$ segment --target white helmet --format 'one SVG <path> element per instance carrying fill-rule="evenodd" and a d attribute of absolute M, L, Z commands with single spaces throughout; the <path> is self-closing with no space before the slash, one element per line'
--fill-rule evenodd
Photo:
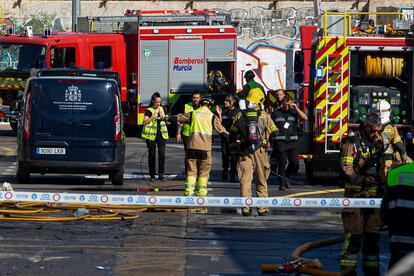
<path fill-rule="evenodd" d="M 391 105 L 385 100 L 380 100 L 375 106 L 376 110 L 378 110 L 380 114 L 382 124 L 385 124 L 390 122 L 390 116 L 391 112 L 390 111 Z"/>

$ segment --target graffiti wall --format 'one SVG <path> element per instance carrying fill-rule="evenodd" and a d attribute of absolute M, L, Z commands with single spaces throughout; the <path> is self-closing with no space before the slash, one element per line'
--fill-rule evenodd
<path fill-rule="evenodd" d="M 285 88 L 286 78 L 286 49 L 299 39 L 299 26 L 316 24 L 313 8 L 292 8 L 270 9 L 267 7 L 253 7 L 248 9 L 238 8 L 228 10 L 218 9 L 217 10 L 230 13 L 232 17 L 233 21 L 239 22 L 237 27 L 238 39 L 237 89 L 241 89 L 244 83 L 243 73 L 249 70 L 253 70 L 262 84 L 267 89 L 275 90 L 279 88 Z M 43 33 L 44 28 L 48 27 L 55 31 L 62 31 L 67 30 L 71 26 L 70 15 L 65 13 L 61 15 L 61 11 L 54 6 L 54 9 L 49 9 L 47 14 L 39 7 L 33 9 L 33 13 L 26 15 L 21 14 L 16 16 L 3 12 L 3 20 L 0 24 L 0 33 L 5 33 L 7 26 L 13 25 L 17 32 L 21 27 L 29 25 L 33 27 L 35 33 Z M 104 14 L 107 15 L 120 15 L 118 14 Z"/>
<path fill-rule="evenodd" d="M 254 7 L 248 10 L 242 9 L 233 9 L 228 11 L 232 16 L 233 20 L 239 22 L 237 29 L 238 33 L 237 74 L 237 89 L 241 90 L 244 83 L 243 73 L 249 70 L 253 70 L 256 74 L 258 80 L 266 89 L 271 90 L 282 89 L 286 88 L 286 49 L 292 46 L 294 42 L 299 41 L 299 26 L 304 25 L 312 25 L 316 23 L 314 16 L 314 12 L 312 8 L 304 8 L 300 9 L 288 8 L 274 10 L 261 7 Z"/>

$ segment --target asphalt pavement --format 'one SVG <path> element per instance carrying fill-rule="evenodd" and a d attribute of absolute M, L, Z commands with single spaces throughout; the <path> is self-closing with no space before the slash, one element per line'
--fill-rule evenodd
<path fill-rule="evenodd" d="M 97 275 L 260 275 L 260 265 L 266 263 L 280 263 L 289 258 L 295 248 L 306 242 L 342 235 L 342 225 L 338 209 L 273 209 L 270 216 L 242 217 L 239 210 L 227 208 L 209 208 L 207 213 L 162 211 L 142 212 L 139 218 L 133 221 L 20 222 L 0 222 L 0 275 Z M 0 129 L 0 182 L 10 182 L 16 191 L 49 191 L 62 192 L 173 195 L 182 195 L 184 187 L 183 181 L 184 155 L 182 145 L 170 141 L 167 145 L 166 173 L 170 178 L 166 181 L 149 182 L 145 141 L 135 137 L 127 137 L 126 178 L 125 184 L 121 187 L 111 185 L 106 176 L 84 175 L 33 175 L 31 184 L 17 184 L 15 177 L 15 160 L 16 138 L 7 125 L 1 124 Z M 239 196 L 239 183 L 221 182 L 221 164 L 219 140 L 213 146 L 213 165 L 209 186 L 209 196 Z M 277 178 L 272 176 L 269 181 L 269 196 L 279 196 L 303 192 L 338 188 L 337 184 L 308 186 L 301 161 L 301 167 L 294 180 L 302 184 L 295 183 L 289 191 L 278 191 Z M 327 271 L 339 271 L 339 255 L 341 243 L 308 251 L 303 257 L 319 259 Z M 381 235 L 381 270 L 385 271 L 389 258 L 388 254 L 386 232 Z M 329 197 L 342 196 L 337 193 L 323 196 Z"/>

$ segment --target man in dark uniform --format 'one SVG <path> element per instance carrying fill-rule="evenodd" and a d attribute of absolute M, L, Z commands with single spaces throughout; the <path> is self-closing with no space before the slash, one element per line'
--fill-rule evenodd
<path fill-rule="evenodd" d="M 283 99 L 281 107 L 273 112 L 272 118 L 279 131 L 273 138 L 273 150 L 274 150 L 278 165 L 278 173 L 281 179 L 279 190 L 285 190 L 290 186 L 287 178 L 296 171 L 299 165 L 299 161 L 297 156 L 298 152 L 298 136 L 297 129 L 298 119 L 305 121 L 308 119 L 307 115 L 302 111 L 298 107 L 292 100 L 292 99 L 288 94 Z"/>
<path fill-rule="evenodd" d="M 381 134 L 382 130 L 381 117 L 376 113 L 369 113 L 365 121 L 356 132 L 355 135 L 346 137 L 342 140 L 340 161 L 341 167 L 341 177 L 343 181 L 345 189 L 344 197 L 351 198 L 377 198 L 382 196 L 381 188 L 385 181 L 384 172 L 384 146 L 383 139 Z M 379 209 L 359 208 L 348 208 L 343 210 L 342 215 L 345 239 L 343 245 L 340 258 L 341 276 L 356 275 L 357 255 L 362 246 L 363 264 L 364 275 L 371 275 L 379 276 L 379 249 L 378 245 L 381 222 L 379 213 Z"/>
<path fill-rule="evenodd" d="M 230 182 L 236 182 L 237 164 L 237 158 L 233 155 L 230 154 L 229 145 L 229 140 L 222 136 L 221 139 L 222 164 L 222 179 L 227 182 L 228 176 L 229 164 L 230 166 Z M 240 110 L 237 106 L 237 100 L 233 95 L 229 95 L 225 98 L 224 107 L 221 117 L 224 128 L 229 132 L 233 122 L 233 120 L 236 115 Z"/>

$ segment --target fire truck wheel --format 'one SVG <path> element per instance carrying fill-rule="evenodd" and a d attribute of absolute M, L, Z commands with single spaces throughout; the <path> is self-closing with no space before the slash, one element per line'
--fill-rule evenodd
<path fill-rule="evenodd" d="M 17 130 L 17 122 L 11 122 L 10 125 L 11 129 L 12 127 L 13 132 L 15 132 L 16 134 Z"/>
<path fill-rule="evenodd" d="M 316 179 L 313 174 L 313 169 L 312 160 L 308 159 L 304 159 L 305 165 L 305 170 L 309 185 L 315 185 L 316 183 Z"/>
<path fill-rule="evenodd" d="M 112 185 L 123 185 L 124 179 L 123 177 L 124 173 L 124 168 L 121 169 L 115 172 L 110 174 L 110 179 L 112 183 Z"/>
<path fill-rule="evenodd" d="M 17 170 L 16 174 L 17 182 L 22 184 L 25 183 L 30 183 L 30 172 L 26 169 L 23 166 L 22 162 L 18 162 L 17 166 Z"/>

